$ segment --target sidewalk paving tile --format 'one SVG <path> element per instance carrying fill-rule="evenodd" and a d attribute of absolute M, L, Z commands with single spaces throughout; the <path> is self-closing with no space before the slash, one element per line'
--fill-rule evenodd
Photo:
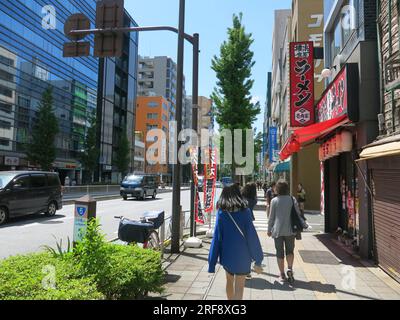
<path fill-rule="evenodd" d="M 279 270 L 277 265 L 273 240 L 267 237 L 266 231 L 259 231 L 259 237 L 264 253 L 264 272 L 259 275 L 252 273 L 252 279 L 246 281 L 244 295 L 244 299 L 259 300 L 358 300 L 385 299 L 400 299 L 400 285 L 379 268 L 368 262 L 366 263 L 356 259 L 344 250 L 341 245 L 321 233 L 305 232 L 301 241 L 296 241 L 294 269 L 295 281 L 293 288 L 286 283 L 281 284 L 278 280 Z M 211 239 L 203 238 L 203 248 L 197 249 L 186 249 L 177 257 L 173 260 L 167 268 L 167 274 L 166 292 L 160 298 L 171 300 L 226 300 L 226 276 L 223 268 L 217 265 L 215 274 L 208 274 L 208 255 Z M 355 273 L 355 288 L 351 290 L 343 288 L 346 284 L 344 277 L 350 273 L 353 269 Z M 255 211 L 256 218 L 262 211 Z M 263 217 L 257 226 L 265 222 Z"/>

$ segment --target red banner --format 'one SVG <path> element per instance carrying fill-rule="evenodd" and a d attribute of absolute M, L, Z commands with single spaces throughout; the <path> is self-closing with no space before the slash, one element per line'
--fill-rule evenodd
<path fill-rule="evenodd" d="M 204 211 L 207 213 L 212 212 L 214 208 L 214 201 L 216 186 L 217 172 L 217 168 L 216 149 L 211 149 L 210 147 L 209 152 L 209 163 L 204 165 L 204 203 Z"/>
<path fill-rule="evenodd" d="M 292 128 L 308 126 L 315 123 L 314 102 L 314 49 L 313 42 L 291 42 L 290 45 L 290 125 Z"/>
<path fill-rule="evenodd" d="M 198 190 L 198 153 L 196 149 L 192 149 L 191 152 L 191 161 L 192 165 L 193 179 L 195 187 L 195 221 L 201 224 L 204 224 L 205 222 L 204 216 L 200 200 L 200 198 Z"/>

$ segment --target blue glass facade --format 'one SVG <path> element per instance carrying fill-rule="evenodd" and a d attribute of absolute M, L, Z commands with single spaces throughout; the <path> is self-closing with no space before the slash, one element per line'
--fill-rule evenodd
<path fill-rule="evenodd" d="M 130 34 L 131 42 L 126 42 L 130 53 L 122 59 L 105 59 L 106 66 L 117 65 L 117 68 L 108 67 L 107 72 L 99 74 L 99 59 L 92 56 L 80 58 L 63 58 L 63 43 L 69 41 L 64 34 L 64 24 L 68 16 L 74 13 L 84 13 L 91 21 L 94 28 L 96 0 L 1 0 L 0 5 L 0 169 L 4 170 L 14 168 L 19 169 L 28 168 L 29 165 L 24 153 L 35 118 L 35 114 L 44 89 L 53 86 L 54 109 L 58 119 L 60 131 L 56 139 L 57 158 L 54 164 L 62 179 L 67 175 L 78 181 L 80 177 L 79 153 L 82 149 L 89 115 L 96 112 L 98 104 L 106 100 L 112 105 L 112 113 L 103 113 L 101 120 L 103 131 L 112 137 L 109 144 L 116 144 L 114 128 L 122 125 L 133 134 L 134 110 L 136 91 L 137 34 Z M 55 24 L 48 28 L 43 28 L 43 22 L 48 13 L 46 5 L 54 7 Z M 118 87 L 127 87 L 123 93 L 109 87 L 105 92 L 99 83 L 108 83 L 102 80 L 103 75 Z M 85 38 L 92 43 L 91 54 L 93 53 L 94 37 Z M 127 16 L 128 23 L 136 25 L 131 18 Z M 116 118 L 114 110 L 119 112 L 120 118 Z M 111 162 L 106 159 L 105 164 Z M 117 84 L 125 81 L 125 84 Z"/>

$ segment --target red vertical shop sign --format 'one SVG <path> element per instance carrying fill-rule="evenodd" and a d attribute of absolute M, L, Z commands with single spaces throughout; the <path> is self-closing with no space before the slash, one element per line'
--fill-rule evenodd
<path fill-rule="evenodd" d="M 191 149 L 191 161 L 192 165 L 193 179 L 195 187 L 195 221 L 199 223 L 204 224 L 205 223 L 203 211 L 198 190 L 198 153 L 195 147 L 194 149 Z"/>
<path fill-rule="evenodd" d="M 210 162 L 204 165 L 204 170 L 205 174 L 204 179 L 204 210 L 207 214 L 213 211 L 215 192 L 216 187 L 217 169 L 216 148 L 209 148 L 209 154 Z"/>
<path fill-rule="evenodd" d="M 313 42 L 291 42 L 290 45 L 290 124 L 292 128 L 308 126 L 315 123 L 314 100 L 314 51 Z"/>

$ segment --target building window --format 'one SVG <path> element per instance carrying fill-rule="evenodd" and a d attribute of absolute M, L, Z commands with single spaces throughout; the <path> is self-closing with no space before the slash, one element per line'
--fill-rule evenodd
<path fill-rule="evenodd" d="M 12 105 L 10 104 L 4 103 L 0 103 L 0 111 L 2 111 L 10 114 L 12 111 Z"/>
<path fill-rule="evenodd" d="M 9 130 L 11 127 L 11 123 L 7 121 L 1 120 L 0 121 L 0 129 L 5 129 Z"/>
<path fill-rule="evenodd" d="M 12 95 L 12 90 L 9 89 L 3 86 L 0 86 L 0 95 L 7 96 L 5 97 L 10 97 L 11 99 Z"/>
<path fill-rule="evenodd" d="M 149 107 L 152 108 L 156 108 L 160 105 L 156 102 L 150 102 L 146 105 Z"/>
<path fill-rule="evenodd" d="M 147 119 L 158 119 L 158 113 L 148 113 L 147 115 Z"/>
<path fill-rule="evenodd" d="M 0 138 L 0 145 L 3 146 L 7 146 L 8 148 L 10 141 L 9 139 Z"/>
<path fill-rule="evenodd" d="M 0 55 L 0 63 L 1 63 L 8 66 L 13 66 L 14 64 L 14 60 L 8 58 L 4 56 Z"/>
<path fill-rule="evenodd" d="M 3 80 L 10 82 L 12 82 L 14 80 L 14 76 L 10 73 L 0 69 L 0 79 Z"/>

